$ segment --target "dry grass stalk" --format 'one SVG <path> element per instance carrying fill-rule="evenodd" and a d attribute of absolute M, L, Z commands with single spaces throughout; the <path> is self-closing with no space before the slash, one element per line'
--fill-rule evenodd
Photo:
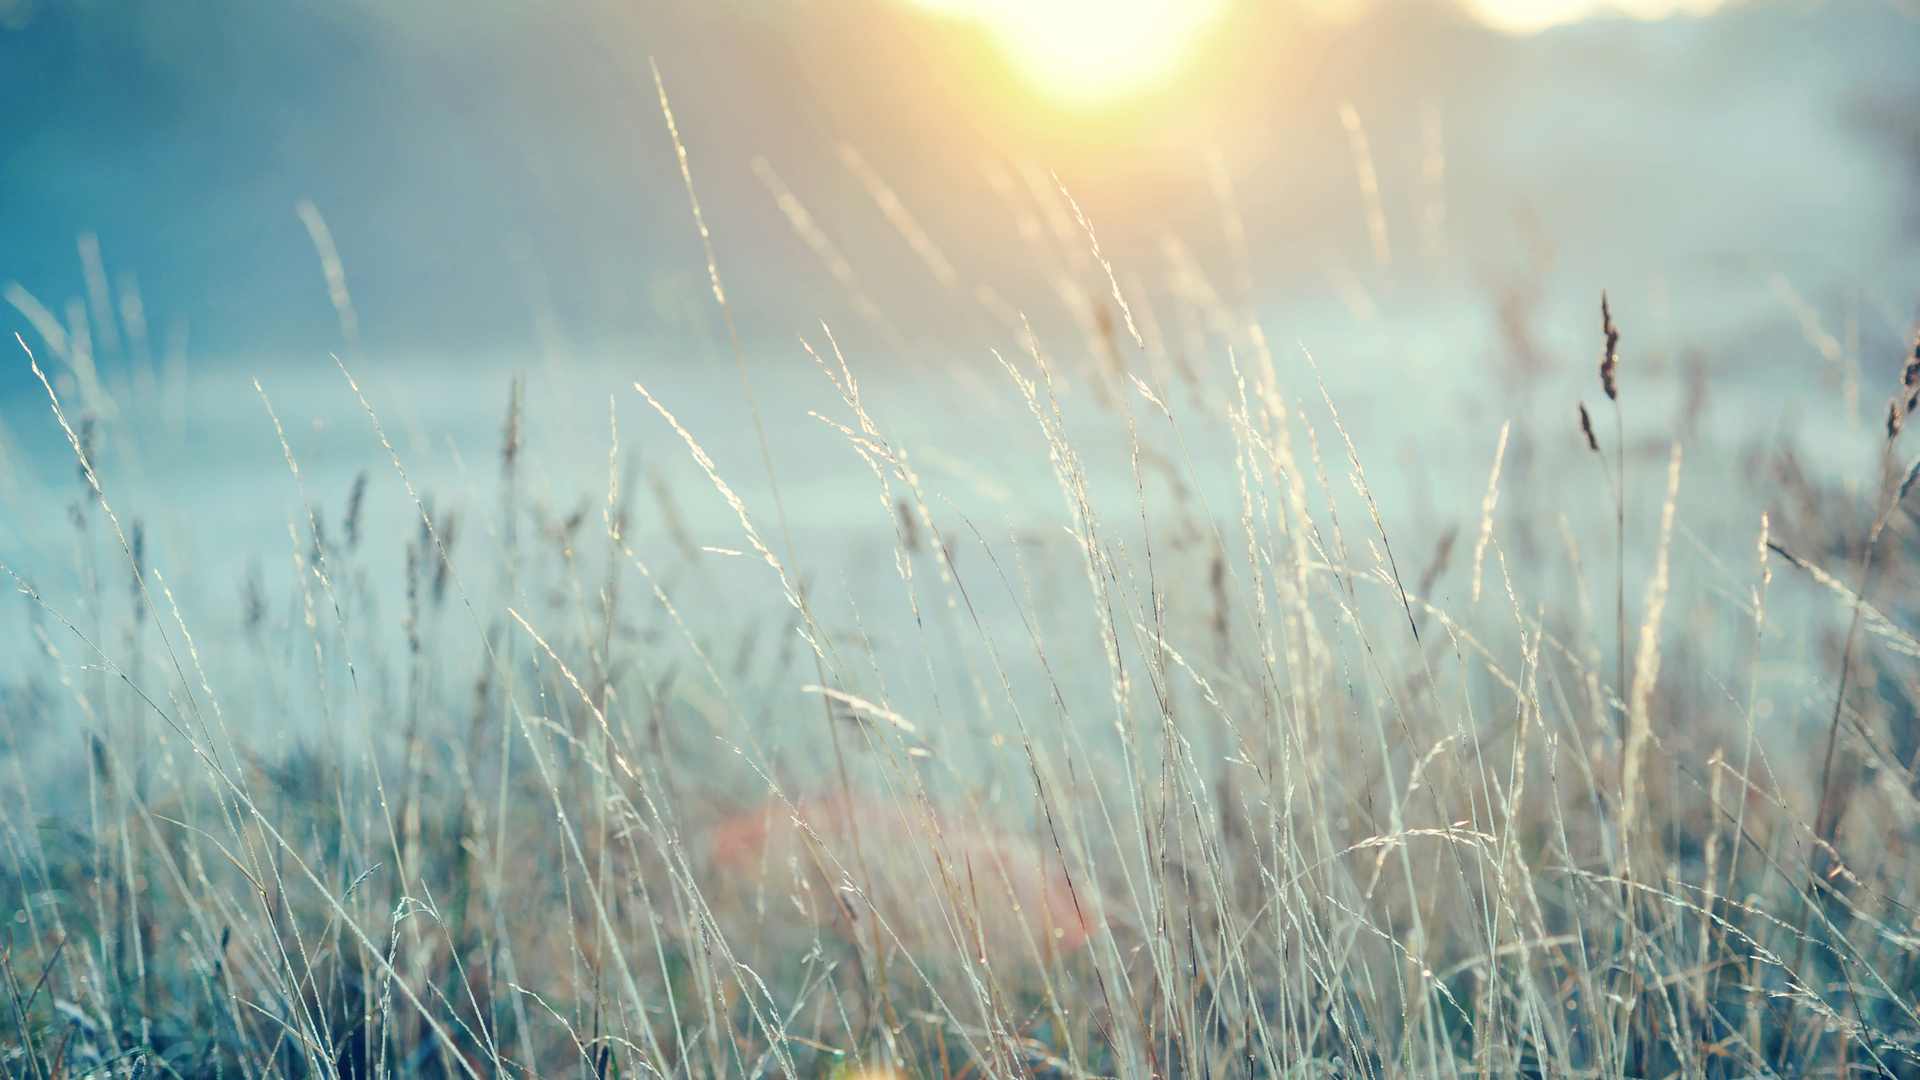
<path fill-rule="evenodd" d="M 1646 748 L 1652 736 L 1652 719 L 1649 707 L 1660 669 L 1660 636 L 1670 584 L 1670 551 L 1683 454 L 1680 443 L 1674 443 L 1671 454 L 1653 575 L 1647 587 L 1644 621 L 1641 626 L 1628 705 L 1628 730 L 1622 765 L 1620 831 L 1624 843 L 1632 844 L 1641 801 L 1641 776 Z"/>

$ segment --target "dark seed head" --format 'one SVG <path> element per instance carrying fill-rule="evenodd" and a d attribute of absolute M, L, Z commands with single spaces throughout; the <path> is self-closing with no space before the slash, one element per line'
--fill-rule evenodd
<path fill-rule="evenodd" d="M 1619 334 L 1611 315 L 1610 307 L 1604 290 L 1601 299 L 1601 307 L 1605 345 L 1598 369 L 1603 389 L 1609 399 L 1617 402 L 1617 349 Z"/>
<path fill-rule="evenodd" d="M 896 508 L 901 529 L 902 538 L 908 550 L 918 552 L 920 545 L 918 526 L 908 502 L 903 498 L 898 500 Z"/>
<path fill-rule="evenodd" d="M 449 511 L 438 531 L 438 543 L 436 549 L 436 565 L 432 587 L 432 598 L 436 607 L 444 601 L 450 570 L 450 554 L 456 534 L 456 517 Z"/>
<path fill-rule="evenodd" d="M 86 415 L 82 418 L 78 440 L 78 475 L 81 486 L 90 500 L 98 498 L 98 494 L 91 471 L 92 463 L 95 456 L 96 420 L 90 415 Z"/>
<path fill-rule="evenodd" d="M 256 636 L 263 624 L 266 611 L 266 601 L 260 579 L 259 565 L 251 566 L 243 585 L 243 624 L 249 636 Z"/>
<path fill-rule="evenodd" d="M 522 442 L 522 417 L 524 384 L 521 376 L 516 373 L 511 383 L 507 416 L 504 427 L 502 451 L 503 476 L 511 479 L 515 472 L 518 456 Z"/>
<path fill-rule="evenodd" d="M 358 473 L 350 491 L 344 520 L 347 548 L 351 550 L 357 548 L 361 533 L 361 516 L 368 480 L 368 473 L 364 470 Z"/>
<path fill-rule="evenodd" d="M 146 545 L 144 523 L 142 519 L 136 517 L 132 523 L 130 550 L 132 568 L 131 597 L 134 617 L 136 624 L 143 622 L 146 611 L 143 601 L 144 590 L 143 583 Z"/>

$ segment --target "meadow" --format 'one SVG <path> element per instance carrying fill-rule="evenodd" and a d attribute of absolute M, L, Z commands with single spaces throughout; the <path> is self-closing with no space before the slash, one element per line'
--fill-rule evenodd
<path fill-rule="evenodd" d="M 1593 287 L 1589 342 L 1560 378 L 1502 368 L 1484 427 L 1436 434 L 1412 372 L 1357 375 L 1303 344 L 1271 342 L 1253 310 L 1192 267 L 1139 286 L 1061 187 L 1053 219 L 1078 259 L 1072 318 L 1033 323 L 1007 305 L 1003 342 L 951 367 L 901 371 L 806 327 L 774 373 L 723 339 L 724 408 L 611 368 L 449 381 L 496 411 L 490 439 L 430 478 L 419 463 L 440 433 L 394 417 L 365 375 L 347 275 L 317 208 L 301 208 L 343 333 L 320 382 L 250 381 L 230 401 L 275 447 L 247 499 L 278 540 L 263 564 L 218 567 L 231 595 L 156 525 L 169 496 L 142 472 L 185 375 L 103 386 L 81 332 L 11 343 L 37 375 L 70 480 L 29 526 L 72 559 L 34 574 L 6 554 L 14 664 L 0 690 L 3 955 L 0 1060 L 7 1077 L 911 1077 L 1920 1076 L 1920 586 L 1910 419 L 1920 401 L 1920 346 L 1905 325 L 1843 343 L 1802 319 L 1828 364 L 1786 392 L 1806 401 L 1807 427 L 1757 441 L 1702 419 L 1716 390 L 1696 368 L 1650 362 L 1652 335 Z M 703 268 L 719 326 L 732 329 L 726 266 L 709 244 Z M 929 417 L 945 417 L 971 452 L 922 454 Z M 668 118 L 692 216 L 703 239 L 698 170 Z M 798 431 L 820 448 L 803 461 L 785 449 Z M 324 394 L 330 452 L 314 466 Z"/>

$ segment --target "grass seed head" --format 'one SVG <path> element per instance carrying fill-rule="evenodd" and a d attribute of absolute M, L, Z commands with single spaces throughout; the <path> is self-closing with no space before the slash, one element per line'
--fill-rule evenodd
<path fill-rule="evenodd" d="M 146 611 L 143 601 L 144 590 L 143 586 L 146 542 L 144 520 L 137 517 L 132 521 L 130 551 L 132 611 L 136 624 L 143 623 Z"/>
<path fill-rule="evenodd" d="M 90 471 L 90 463 L 95 459 L 95 447 L 97 427 L 94 417 L 90 415 L 84 415 L 81 422 L 77 448 L 79 458 L 77 471 L 81 487 L 90 500 L 98 498 Z"/>
<path fill-rule="evenodd" d="M 450 556 L 456 533 L 457 518 L 450 511 L 438 528 L 438 541 L 435 547 L 435 560 L 436 564 L 432 586 L 432 598 L 437 607 L 444 602 L 450 571 Z"/>
<path fill-rule="evenodd" d="M 1617 402 L 1617 349 L 1619 333 L 1611 315 L 1608 299 L 1603 290 L 1601 297 L 1602 328 L 1605 339 L 1605 347 L 1599 366 L 1599 373 L 1603 389 L 1609 399 Z"/>
<path fill-rule="evenodd" d="M 349 551 L 356 549 L 360 539 L 361 514 L 369 476 L 368 472 L 363 469 L 357 475 L 348 498 L 343 524 L 346 540 L 346 546 Z"/>
<path fill-rule="evenodd" d="M 522 415 L 524 395 L 523 377 L 517 374 L 512 378 L 507 415 L 504 427 L 502 451 L 502 467 L 504 476 L 510 477 L 514 476 L 518 455 L 522 441 Z"/>
<path fill-rule="evenodd" d="M 897 501 L 896 506 L 903 541 L 909 550 L 917 552 L 920 547 L 918 527 L 913 511 L 906 500 L 902 498 Z"/>

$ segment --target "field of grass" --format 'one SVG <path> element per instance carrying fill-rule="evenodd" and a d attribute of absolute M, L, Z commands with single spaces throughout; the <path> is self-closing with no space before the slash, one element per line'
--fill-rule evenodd
<path fill-rule="evenodd" d="M 1207 293 L 1189 295 L 1217 336 L 1205 357 L 1175 348 L 1101 261 L 1083 221 L 1094 334 L 980 357 L 970 381 L 927 377 L 924 410 L 986 408 L 964 388 L 985 381 L 1017 414 L 1026 442 L 978 446 L 978 464 L 1020 454 L 1051 500 L 1015 524 L 941 491 L 824 328 L 794 348 L 831 406 L 812 415 L 737 361 L 741 425 L 682 423 L 686 404 L 641 384 L 559 407 L 574 429 L 607 433 L 598 461 L 535 447 L 518 376 L 490 460 L 467 459 L 468 497 L 438 505 L 407 470 L 416 453 L 356 384 L 358 348 L 342 349 L 338 384 L 366 420 L 363 466 L 349 485 L 317 481 L 293 433 L 308 416 L 260 391 L 298 505 L 276 575 L 250 571 L 235 606 L 175 595 L 180 574 L 145 534 L 132 437 L 35 345 L 72 463 L 70 581 L 51 589 L 17 576 L 20 657 L 0 692 L 0 914 L 7 922 L 0 1058 L 5 1077 L 879 1077 L 1920 1076 L 1920 581 L 1905 423 L 1920 394 L 1920 349 L 1860 361 L 1844 375 L 1869 418 L 1885 381 L 1885 426 L 1815 456 L 1865 452 L 1842 469 L 1801 464 L 1794 441 L 1729 448 L 1642 377 L 1633 328 L 1596 302 L 1581 401 L 1541 391 L 1514 420 L 1471 433 L 1475 492 L 1444 531 L 1399 530 L 1376 494 L 1399 459 L 1350 431 L 1312 360 Z M 880 539 L 817 557 L 767 433 L 804 424 L 838 443 L 836 471 Z M 673 491 L 629 452 L 641 437 L 699 481 Z M 677 502 L 699 498 L 727 520 L 726 539 L 688 533 Z M 343 315 L 352 309 L 329 245 L 321 246 Z M 557 498 L 553 468 L 591 496 Z"/>

